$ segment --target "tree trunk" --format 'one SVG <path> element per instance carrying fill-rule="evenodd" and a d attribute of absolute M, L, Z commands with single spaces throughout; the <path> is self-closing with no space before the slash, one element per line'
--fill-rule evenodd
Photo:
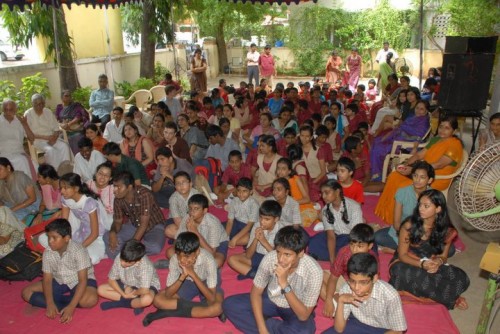
<path fill-rule="evenodd" d="M 154 36 L 154 29 L 151 18 L 155 16 L 155 6 L 153 0 L 148 0 L 143 2 L 143 20 L 141 30 L 141 45 L 140 68 L 140 77 L 150 78 L 154 78 L 155 49 L 156 39 Z"/>
<path fill-rule="evenodd" d="M 219 70 L 222 74 L 223 73 L 225 68 L 228 64 L 227 52 L 225 39 L 224 36 L 223 22 L 219 22 L 216 29 L 216 36 L 215 36 L 218 49 L 219 61 Z"/>
<path fill-rule="evenodd" d="M 61 91 L 68 88 L 71 92 L 80 87 L 76 70 L 75 64 L 72 55 L 71 44 L 66 47 L 63 43 L 60 47 L 60 54 L 58 68 L 60 83 Z M 67 26 L 65 19 L 64 11 L 60 8 L 61 20 L 60 24 L 61 28 L 59 32 L 60 40 L 69 40 Z"/>

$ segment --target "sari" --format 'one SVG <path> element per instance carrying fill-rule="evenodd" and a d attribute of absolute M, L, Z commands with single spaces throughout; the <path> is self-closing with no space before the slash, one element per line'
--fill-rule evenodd
<path fill-rule="evenodd" d="M 76 155 L 79 151 L 78 145 L 78 141 L 84 136 L 82 132 L 84 125 L 88 122 L 89 118 L 87 112 L 81 104 L 73 102 L 67 106 L 65 106 L 62 104 L 57 105 L 55 114 L 58 122 L 63 124 L 69 122 L 74 119 L 79 119 L 79 121 L 71 126 L 69 130 L 65 130 L 68 136 L 68 141 L 72 152 Z"/>
<path fill-rule="evenodd" d="M 381 86 L 384 90 L 388 85 L 389 83 L 388 79 L 388 76 L 393 73 L 394 73 L 394 70 L 392 66 L 386 62 L 380 64 L 379 72 L 380 76 L 380 88 Z"/>
<path fill-rule="evenodd" d="M 395 129 L 382 133 L 374 139 L 373 145 L 370 154 L 370 160 L 372 180 L 376 181 L 380 181 L 384 162 L 386 155 L 390 153 L 393 145 L 394 141 L 407 141 L 411 142 L 416 141 L 421 142 L 430 127 L 428 114 L 423 116 L 413 117 L 408 119 L 401 123 L 401 126 Z"/>
<path fill-rule="evenodd" d="M 347 62 L 349 69 L 349 80 L 348 78 L 349 89 L 353 92 L 355 92 L 358 84 L 359 79 L 361 72 L 362 58 L 358 55 L 354 57 L 351 55 L 347 57 Z"/>
<path fill-rule="evenodd" d="M 299 207 L 302 223 L 304 227 L 309 227 L 312 223 L 318 219 L 318 212 L 315 210 L 312 202 L 308 202 L 310 203 L 299 204 Z M 296 175 L 288 179 L 290 186 L 290 194 L 297 202 L 303 199 L 303 195 L 299 188 L 298 184 L 299 180 L 299 176 Z"/>
<path fill-rule="evenodd" d="M 444 139 L 437 137 L 432 139 L 426 147 L 427 150 L 424 156 L 424 160 L 430 164 L 437 162 L 442 156 L 446 156 L 452 159 L 452 163 L 440 169 L 435 170 L 436 176 L 443 175 L 448 175 L 454 173 L 460 165 L 463 154 L 463 147 L 461 141 L 455 137 Z M 403 175 L 394 170 L 389 176 L 387 180 L 383 191 L 380 197 L 375 210 L 375 214 L 383 220 L 389 225 L 393 225 L 393 218 L 395 202 L 395 195 L 398 189 L 412 184 L 412 180 L 410 177 Z M 430 186 L 434 189 L 441 191 L 447 189 L 453 179 L 435 179 Z"/>
<path fill-rule="evenodd" d="M 341 77 L 340 66 L 342 63 L 342 58 L 338 56 L 334 57 L 335 56 L 330 56 L 327 63 L 326 68 L 326 72 L 325 81 L 331 83 L 336 83 Z"/>

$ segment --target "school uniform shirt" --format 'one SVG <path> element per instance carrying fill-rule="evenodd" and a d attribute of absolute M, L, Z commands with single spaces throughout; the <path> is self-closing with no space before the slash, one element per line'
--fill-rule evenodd
<path fill-rule="evenodd" d="M 152 263 L 146 255 L 133 265 L 126 268 L 122 267 L 120 256 L 117 256 L 114 261 L 111 269 L 108 275 L 108 278 L 114 280 L 119 280 L 126 286 L 141 288 L 148 288 L 153 287 L 160 291 L 160 281 L 157 273 Z"/>
<path fill-rule="evenodd" d="M 123 120 L 117 125 L 115 120 L 109 121 L 106 125 L 103 136 L 108 142 L 114 142 L 119 144 L 123 140 L 122 133 L 125 122 Z"/>
<path fill-rule="evenodd" d="M 192 187 L 187 198 L 184 198 L 179 192 L 175 191 L 172 195 L 169 200 L 169 218 L 179 218 L 186 217 L 188 213 L 188 202 L 189 198 L 195 194 L 199 194 L 198 190 L 193 188 Z"/>
<path fill-rule="evenodd" d="M 42 261 L 42 270 L 44 273 L 51 274 L 54 279 L 60 284 L 65 284 L 71 289 L 78 285 L 78 272 L 87 268 L 87 278 L 95 280 L 94 269 L 92 265 L 90 257 L 85 247 L 80 244 L 70 240 L 64 253 L 61 256 L 58 251 L 54 251 L 49 247 L 44 250 Z"/>
<path fill-rule="evenodd" d="M 288 195 L 284 205 L 282 208 L 282 212 L 280 218 L 280 220 L 284 222 L 285 225 L 302 225 L 302 222 L 300 214 L 300 207 L 298 202 L 290 196 Z M 272 196 L 266 199 L 270 200 L 277 200 Z"/>
<path fill-rule="evenodd" d="M 277 233 L 282 227 L 286 226 L 286 223 L 280 220 L 276 222 L 276 223 L 272 230 L 265 230 L 263 231 L 265 239 L 267 240 L 270 245 L 274 248 L 274 240 Z M 255 238 L 256 230 L 257 228 L 261 227 L 260 222 L 256 222 L 253 226 L 250 232 L 249 240 L 247 244 L 247 249 L 251 245 Z M 256 252 L 265 256 L 268 252 L 264 246 L 258 241 L 257 243 Z"/>
<path fill-rule="evenodd" d="M 195 262 L 194 267 L 194 271 L 202 281 L 206 282 L 207 287 L 210 289 L 217 287 L 217 265 L 215 260 L 211 254 L 206 250 L 200 247 L 200 252 Z M 180 267 L 176 253 L 170 260 L 169 267 L 169 272 L 167 278 L 166 286 L 169 287 L 175 283 L 179 278 L 183 272 L 182 268 Z M 186 279 L 192 281 L 192 278 L 188 276 Z"/>
<path fill-rule="evenodd" d="M 289 275 L 287 280 L 297 298 L 307 307 L 312 307 L 316 306 L 322 283 L 323 275 L 321 267 L 313 258 L 305 253 L 300 259 L 297 267 L 293 273 Z M 271 301 L 279 307 L 284 308 L 291 308 L 287 301 L 285 295 L 281 294 L 281 290 L 275 273 L 275 269 L 278 262 L 277 256 L 277 252 L 274 250 L 264 256 L 253 282 L 254 286 L 263 289 L 267 287 L 267 293 Z"/>
<path fill-rule="evenodd" d="M 228 219 L 235 219 L 241 222 L 246 224 L 249 222 L 255 223 L 259 221 L 259 204 L 256 199 L 251 196 L 243 202 L 237 197 L 234 198 L 229 205 L 228 215 Z"/>
<path fill-rule="evenodd" d="M 353 255 L 348 244 L 340 249 L 337 255 L 336 255 L 334 264 L 331 266 L 330 271 L 332 275 L 338 277 L 343 276 L 346 281 L 348 280 L 347 264 L 352 255 Z M 378 255 L 370 248 L 369 254 L 373 255 L 378 261 Z"/>
<path fill-rule="evenodd" d="M 237 173 L 229 166 L 225 170 L 222 176 L 222 183 L 236 187 L 238 182 L 242 177 L 246 177 L 252 179 L 251 166 L 246 163 L 242 162 L 240 169 Z"/>
<path fill-rule="evenodd" d="M 335 234 L 339 235 L 344 234 L 349 234 L 351 230 L 354 226 L 358 224 L 363 223 L 363 219 L 362 212 L 360 204 L 349 198 L 344 197 L 345 203 L 345 208 L 343 202 L 338 211 L 333 208 L 333 205 L 326 205 L 322 210 L 322 220 L 325 231 L 333 230 Z M 328 217 L 326 211 L 330 206 L 330 211 L 333 215 L 335 219 L 334 224 L 330 224 L 328 221 Z M 349 221 L 349 224 L 345 224 L 342 218 L 342 214 L 346 209 Z"/>
<path fill-rule="evenodd" d="M 229 238 L 224 228 L 219 219 L 210 213 L 206 213 L 203 218 L 202 222 L 198 226 L 198 231 L 203 238 L 205 239 L 209 246 L 213 248 L 217 248 L 221 243 L 225 241 L 229 241 Z M 176 237 L 177 238 L 180 233 L 188 231 L 187 228 L 187 220 L 190 218 L 187 214 L 183 219 L 179 227 Z"/>
<path fill-rule="evenodd" d="M 74 168 L 73 172 L 80 175 L 83 182 L 87 182 L 92 180 L 98 166 L 106 161 L 106 160 L 102 153 L 94 149 L 93 149 L 89 160 L 87 160 L 79 153 L 76 154 L 74 164 Z"/>
<path fill-rule="evenodd" d="M 405 316 L 403 312 L 401 300 L 397 291 L 389 283 L 379 280 L 374 283 L 373 289 L 369 298 L 357 307 L 352 304 L 344 304 L 344 319 L 348 319 L 351 314 L 359 321 L 370 326 L 395 331 L 405 331 L 407 327 Z M 340 294 L 351 294 L 353 293 L 349 285 L 345 284 L 340 290 Z"/>

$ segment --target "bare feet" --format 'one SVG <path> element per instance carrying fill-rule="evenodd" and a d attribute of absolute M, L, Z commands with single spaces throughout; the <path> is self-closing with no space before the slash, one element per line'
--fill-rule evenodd
<path fill-rule="evenodd" d="M 460 310 L 464 310 L 468 309 L 468 304 L 465 298 L 460 296 L 461 297 L 458 297 L 455 303 L 455 307 Z"/>

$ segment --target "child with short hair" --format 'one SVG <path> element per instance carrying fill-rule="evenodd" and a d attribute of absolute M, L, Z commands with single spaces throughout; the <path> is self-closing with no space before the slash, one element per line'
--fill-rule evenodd
<path fill-rule="evenodd" d="M 229 239 L 227 234 L 218 218 L 208 212 L 208 200 L 203 194 L 195 194 L 188 199 L 189 214 L 183 218 L 178 230 L 176 237 L 177 238 L 180 233 L 188 231 L 195 233 L 198 237 L 202 248 L 206 249 L 215 259 L 219 268 L 222 267 L 227 255 L 228 245 L 228 241 Z M 170 258 L 174 255 L 174 248 L 169 248 L 167 251 L 167 257 Z"/>
<path fill-rule="evenodd" d="M 154 298 L 154 304 L 158 309 L 156 312 L 148 314 L 142 322 L 145 327 L 150 325 L 153 321 L 168 317 L 199 318 L 207 318 L 219 316 L 223 313 L 221 308 L 223 297 L 223 292 L 220 287 L 221 282 L 218 278 L 216 262 L 210 253 L 202 247 L 202 242 L 196 233 L 186 231 L 179 234 L 174 244 L 175 254 L 172 255 L 165 289 L 160 291 Z M 192 299 L 198 295 L 201 300 L 193 303 Z"/>
<path fill-rule="evenodd" d="M 59 313 L 61 323 L 67 323 L 71 322 L 76 307 L 85 308 L 92 308 L 98 303 L 97 285 L 92 264 L 87 251 L 83 246 L 71 240 L 71 224 L 65 219 L 59 218 L 48 224 L 45 228 L 49 241 L 49 247 L 44 250 L 42 263 L 43 279 L 29 285 L 22 290 L 22 299 L 34 306 L 46 308 L 46 316 L 51 319 L 55 319 Z"/>
<path fill-rule="evenodd" d="M 347 157 L 341 157 L 338 162 L 336 170 L 337 174 L 337 181 L 341 184 L 345 196 L 354 200 L 360 204 L 360 205 L 364 204 L 364 195 L 363 186 L 358 180 L 354 180 L 353 176 L 355 169 L 355 164 L 353 160 Z"/>
<path fill-rule="evenodd" d="M 134 309 L 134 314 L 137 315 L 143 312 L 143 308 L 151 305 L 155 296 L 160 288 L 160 282 L 156 271 L 152 263 L 146 255 L 146 248 L 139 240 L 131 239 L 124 243 L 119 256 L 115 258 L 111 269 L 108 275 L 108 282 L 99 286 L 97 291 L 100 297 L 112 300 L 107 302 L 103 302 L 100 306 L 102 310 L 108 310 L 114 308 L 130 308 Z"/>
<path fill-rule="evenodd" d="M 400 297 L 397 291 L 389 284 L 379 279 L 378 274 L 378 265 L 377 261 L 373 255 L 366 253 L 360 253 L 352 255 L 347 264 L 348 279 L 346 284 L 341 288 L 335 318 L 334 327 L 322 333 L 330 334 L 337 333 L 387 333 L 402 334 L 407 328 L 406 320 L 404 314 Z"/>
<path fill-rule="evenodd" d="M 325 270 L 324 281 L 326 288 L 326 296 L 323 296 L 325 301 L 323 311 L 323 315 L 327 317 L 333 317 L 338 299 L 338 292 L 344 283 L 348 280 L 347 263 L 351 256 L 358 253 L 369 253 L 376 257 L 378 257 L 372 248 L 374 245 L 374 233 L 373 228 L 369 225 L 363 223 L 355 226 L 353 228 L 349 234 L 349 244 L 340 249 L 334 263 L 329 272 Z"/>
<path fill-rule="evenodd" d="M 247 245 L 246 251 L 229 257 L 228 262 L 229 266 L 238 273 L 237 279 L 241 280 L 249 278 L 252 279 L 254 278 L 260 263 L 265 255 L 274 249 L 274 239 L 280 228 L 284 226 L 280 219 L 282 209 L 278 202 L 271 200 L 266 200 L 261 205 L 258 211 L 259 215 L 258 221 L 253 225 Z"/>
<path fill-rule="evenodd" d="M 258 211 L 259 205 L 256 199 L 252 195 L 252 190 L 253 188 L 251 178 L 243 177 L 238 182 L 236 189 L 237 196 L 229 203 L 228 214 L 228 219 L 225 230 L 230 239 L 228 246 L 233 249 L 235 246 L 246 245 L 248 242 L 250 231 L 255 223 L 258 221 Z"/>
<path fill-rule="evenodd" d="M 223 173 L 220 185 L 214 188 L 214 192 L 217 196 L 220 202 L 222 202 L 232 194 L 236 196 L 236 188 L 239 181 L 243 177 L 251 179 L 252 176 L 251 167 L 243 161 L 243 157 L 241 152 L 237 150 L 234 150 L 229 153 L 229 159 L 228 167 Z"/>
<path fill-rule="evenodd" d="M 113 142 L 109 142 L 104 145 L 103 150 L 103 154 L 107 160 L 113 163 L 114 170 L 112 171 L 115 173 L 119 173 L 125 171 L 129 172 L 133 175 L 135 183 L 138 186 L 143 185 L 150 188 L 150 182 L 145 168 L 140 162 L 135 159 L 122 154 L 120 147 L 117 143 Z"/>
<path fill-rule="evenodd" d="M 355 168 L 353 176 L 354 179 L 359 181 L 364 187 L 369 183 L 371 179 L 370 166 L 370 158 L 368 153 L 364 152 L 362 143 L 360 138 L 355 136 L 348 136 L 345 141 L 345 149 L 344 156 L 349 158 L 353 160 L 355 164 Z"/>
<path fill-rule="evenodd" d="M 289 128 L 285 128 L 283 132 L 283 137 L 276 141 L 277 150 L 278 154 L 283 157 L 287 157 L 288 156 L 287 149 L 289 146 L 296 143 L 297 136 L 297 132 L 294 128 L 290 127 Z"/>
<path fill-rule="evenodd" d="M 378 95 L 378 91 L 376 86 L 376 82 L 375 79 L 370 79 L 368 82 L 368 90 L 366 90 L 367 104 L 373 104 L 373 103 Z"/>

